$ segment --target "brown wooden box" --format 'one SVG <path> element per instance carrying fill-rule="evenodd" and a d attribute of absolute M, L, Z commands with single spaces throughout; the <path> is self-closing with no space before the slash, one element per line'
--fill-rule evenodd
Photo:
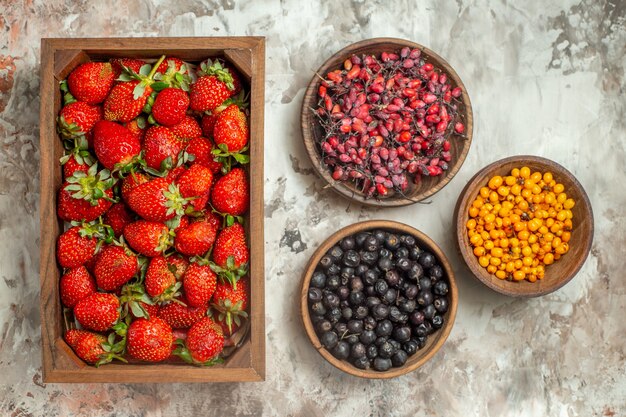
<path fill-rule="evenodd" d="M 41 39 L 41 97 L 40 124 L 41 184 L 40 219 L 41 223 L 40 260 L 42 341 L 43 349 L 43 377 L 46 382 L 180 382 L 262 381 L 265 377 L 264 266 L 263 197 L 264 65 L 264 37 L 187 37 L 183 38 L 137 38 Z M 127 364 L 115 363 L 97 368 L 87 365 L 78 358 L 62 338 L 62 311 L 59 295 L 60 270 L 56 262 L 55 251 L 56 239 L 63 230 L 63 223 L 56 217 L 56 194 L 62 182 L 62 171 L 58 161 L 63 152 L 62 143 L 56 132 L 56 120 L 61 104 L 59 84 L 77 65 L 92 60 L 105 60 L 112 57 L 158 58 L 162 54 L 179 57 L 186 61 L 197 62 L 212 56 L 223 56 L 236 67 L 250 86 L 250 183 L 251 197 L 250 212 L 246 219 L 251 254 L 250 259 L 251 292 L 250 297 L 250 331 L 244 344 L 220 366 L 204 368 L 181 364 Z"/>

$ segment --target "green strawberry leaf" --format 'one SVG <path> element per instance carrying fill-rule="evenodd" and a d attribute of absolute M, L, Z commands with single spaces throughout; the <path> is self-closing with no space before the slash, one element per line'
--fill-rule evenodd
<path fill-rule="evenodd" d="M 144 76 L 148 76 L 150 74 L 152 67 L 153 66 L 149 64 L 146 64 L 142 65 L 139 71 L 139 74 Z"/>
<path fill-rule="evenodd" d="M 235 220 L 233 216 L 229 214 L 226 217 L 226 225 L 230 227 L 231 226 L 233 225 Z"/>
<path fill-rule="evenodd" d="M 161 91 L 169 86 L 169 84 L 165 82 L 161 81 L 160 81 L 152 84 L 151 86 L 153 90 L 158 92 Z"/>
<path fill-rule="evenodd" d="M 250 158 L 248 155 L 237 153 L 233 153 L 232 155 L 235 160 L 241 164 L 247 164 L 250 162 Z"/>

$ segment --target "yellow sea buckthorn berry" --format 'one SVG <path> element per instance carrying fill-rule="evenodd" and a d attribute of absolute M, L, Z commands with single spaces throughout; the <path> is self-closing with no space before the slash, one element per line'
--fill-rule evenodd
<path fill-rule="evenodd" d="M 545 243 L 541 245 L 541 249 L 546 253 L 551 251 L 552 250 L 552 246 L 551 244 L 546 242 L 547 243 Z"/>
<path fill-rule="evenodd" d="M 485 230 L 490 231 L 494 229 L 495 227 L 496 226 L 492 223 L 486 223 L 484 227 L 485 227 Z"/>
<path fill-rule="evenodd" d="M 513 273 L 513 279 L 516 281 L 521 281 L 525 279 L 526 274 L 523 272 L 518 270 Z"/>
<path fill-rule="evenodd" d="M 522 262 L 523 266 L 531 266 L 533 261 L 533 258 L 527 256 L 523 258 L 522 257 Z"/>
<path fill-rule="evenodd" d="M 495 224 L 497 228 L 502 228 L 503 224 L 502 219 L 501 217 L 497 217 L 495 220 Z"/>
<path fill-rule="evenodd" d="M 567 232 L 567 231 L 562 233 L 561 238 L 562 242 L 569 242 L 569 241 L 571 238 L 571 232 Z"/>
<path fill-rule="evenodd" d="M 511 172 L 511 176 L 516 177 L 514 178 L 519 178 L 520 176 L 520 170 L 517 168 L 513 168 Z"/>
<path fill-rule="evenodd" d="M 490 223 L 494 222 L 495 218 L 495 216 L 493 214 L 489 213 L 484 216 L 484 219 L 486 223 Z"/>
<path fill-rule="evenodd" d="M 563 203 L 563 207 L 568 210 L 574 207 L 575 203 L 573 199 L 569 198 Z"/>
<path fill-rule="evenodd" d="M 471 230 L 471 229 L 475 229 L 477 224 L 475 219 L 469 219 L 466 224 L 466 227 Z"/>
<path fill-rule="evenodd" d="M 485 199 L 489 197 L 490 191 L 488 187 L 481 187 L 480 191 L 479 192 L 480 196 Z"/>
<path fill-rule="evenodd" d="M 521 191 L 521 196 L 525 199 L 527 200 L 532 198 L 532 192 L 530 189 L 526 189 L 526 188 Z"/>
<path fill-rule="evenodd" d="M 562 240 L 561 238 L 557 237 L 555 237 L 551 242 L 552 247 L 555 248 L 561 244 Z"/>
<path fill-rule="evenodd" d="M 509 187 L 504 186 L 500 186 L 497 190 L 498 194 L 504 197 L 508 196 L 510 191 Z"/>
<path fill-rule="evenodd" d="M 551 192 L 545 195 L 544 201 L 545 203 L 551 205 L 555 203 L 556 199 L 555 194 Z"/>
<path fill-rule="evenodd" d="M 470 217 L 477 217 L 479 213 L 479 210 L 473 206 L 469 208 L 469 213 Z"/>
<path fill-rule="evenodd" d="M 489 264 L 489 259 L 485 256 L 480 256 L 478 262 L 479 260 L 479 264 L 483 267 L 487 267 Z"/>
<path fill-rule="evenodd" d="M 481 198 L 478 198 L 473 201 L 472 206 L 478 209 L 479 209 L 483 206 L 484 202 Z"/>
<path fill-rule="evenodd" d="M 502 258 L 503 253 L 502 249 L 498 247 L 493 247 L 495 248 L 491 249 L 490 254 L 494 257 Z"/>
<path fill-rule="evenodd" d="M 537 281 L 537 277 L 538 276 L 530 274 L 532 275 L 527 276 L 526 279 L 530 282 L 535 282 Z"/>
<path fill-rule="evenodd" d="M 530 169 L 527 167 L 522 167 L 519 171 L 520 177 L 524 178 L 525 179 L 529 178 L 531 173 Z"/>
<path fill-rule="evenodd" d="M 555 247 L 555 252 L 558 254 L 564 254 L 568 252 L 569 248 L 569 247 L 568 243 L 563 243 L 556 248 Z"/>
<path fill-rule="evenodd" d="M 556 262 L 559 258 L 560 260 L 561 254 L 555 253 L 554 255 L 554 259 Z"/>
<path fill-rule="evenodd" d="M 490 236 L 488 231 L 485 230 L 480 233 L 480 234 L 484 241 L 485 240 L 489 240 Z"/>
<path fill-rule="evenodd" d="M 543 235 L 544 235 L 549 232 L 549 229 L 544 225 L 542 225 L 538 230 L 538 232 L 542 234 Z"/>
<path fill-rule="evenodd" d="M 572 221 L 571 219 L 568 219 L 563 222 L 564 228 L 566 231 L 570 231 L 571 230 L 573 226 Z"/>
<path fill-rule="evenodd" d="M 524 212 L 528 210 L 529 209 L 529 205 L 527 201 L 525 200 L 521 201 L 517 204 L 517 206 L 518 208 Z"/>
<path fill-rule="evenodd" d="M 502 261 L 501 260 L 499 257 L 493 257 L 491 258 L 490 259 L 490 264 L 497 267 L 498 266 L 500 265 Z"/>
<path fill-rule="evenodd" d="M 511 221 L 510 217 L 506 216 L 503 216 L 502 219 L 502 226 L 506 228 L 507 228 L 511 225 Z M 506 209 L 503 208 L 501 211 Z"/>
<path fill-rule="evenodd" d="M 537 231 L 541 225 L 538 220 L 539 219 L 533 219 L 528 222 L 527 226 L 530 231 L 533 232 Z"/>
<path fill-rule="evenodd" d="M 509 240 L 509 243 L 512 248 L 520 247 L 519 246 L 519 239 L 515 237 L 511 237 Z"/>
<path fill-rule="evenodd" d="M 545 235 L 544 233 L 543 239 L 547 242 L 552 242 L 555 236 L 551 233 L 546 233 Z"/>
<path fill-rule="evenodd" d="M 510 243 L 508 239 L 507 238 L 504 238 L 500 239 L 500 247 L 504 249 L 508 248 Z"/>
<path fill-rule="evenodd" d="M 481 236 L 479 235 L 475 235 L 470 238 L 470 243 L 475 246 L 479 246 L 483 244 L 483 240 Z"/>
<path fill-rule="evenodd" d="M 495 245 L 494 245 L 493 241 L 489 240 L 485 240 L 483 245 L 486 250 L 489 250 L 493 249 Z"/>
<path fill-rule="evenodd" d="M 488 187 L 492 189 L 493 190 L 497 189 L 498 187 L 502 185 L 503 180 L 501 176 L 495 176 L 491 178 L 488 183 Z"/>
<path fill-rule="evenodd" d="M 511 191 L 510 189 L 512 195 L 516 196 L 520 195 L 522 189 L 520 185 L 519 184 L 515 184 L 511 186 Z"/>
<path fill-rule="evenodd" d="M 524 272 L 524 274 L 529 274 L 531 269 L 529 266 L 523 266 L 521 269 L 522 272 Z"/>
<path fill-rule="evenodd" d="M 533 182 L 537 183 L 542 180 L 543 175 L 539 172 L 533 172 L 531 176 L 530 177 Z"/>
<path fill-rule="evenodd" d="M 516 259 L 514 262 L 515 269 L 519 269 L 522 268 L 523 264 L 523 260 L 521 259 Z"/>
<path fill-rule="evenodd" d="M 515 177 L 511 176 L 507 176 L 504 178 L 504 182 L 507 186 L 511 186 L 517 183 L 517 179 Z"/>
<path fill-rule="evenodd" d="M 535 204 L 539 204 L 543 202 L 543 195 L 541 194 L 535 194 L 537 195 L 533 195 L 532 200 L 533 203 Z M 535 186 L 538 187 L 540 186 Z"/>
<path fill-rule="evenodd" d="M 536 195 L 540 193 L 541 193 L 541 188 L 540 186 L 535 184 L 532 188 L 532 193 Z"/>
<path fill-rule="evenodd" d="M 523 248 L 521 252 L 523 256 L 528 257 L 532 255 L 532 251 L 531 247 L 527 246 Z"/>
<path fill-rule="evenodd" d="M 535 243 L 531 244 L 531 249 L 533 253 L 537 254 L 540 250 L 540 245 L 538 243 Z"/>
<path fill-rule="evenodd" d="M 564 190 L 564 185 L 559 183 L 558 183 L 553 186 L 553 192 L 557 195 L 563 192 Z"/>
<path fill-rule="evenodd" d="M 565 210 L 560 210 L 562 211 L 559 211 L 556 218 L 560 221 L 564 221 L 568 218 Z"/>
<path fill-rule="evenodd" d="M 474 248 L 473 252 L 475 256 L 479 257 L 484 256 L 484 255 L 486 252 L 485 248 L 481 246 L 478 246 Z"/>
<path fill-rule="evenodd" d="M 567 219 L 571 219 L 573 218 L 573 214 L 571 210 L 566 210 L 566 213 Z"/>
<path fill-rule="evenodd" d="M 527 189 L 531 190 L 535 185 L 535 183 L 531 180 L 529 179 L 524 182 L 524 188 Z"/>
<path fill-rule="evenodd" d="M 495 276 L 500 279 L 503 280 L 506 278 L 506 272 L 501 270 L 497 270 L 499 271 L 496 271 Z"/>
<path fill-rule="evenodd" d="M 518 232 L 517 236 L 520 241 L 528 241 L 530 234 L 527 230 L 522 230 Z M 517 230 L 517 227 L 516 228 Z"/>
<path fill-rule="evenodd" d="M 544 180 L 547 184 L 548 183 L 553 180 L 553 175 L 552 173 L 548 171 L 543 174 L 543 182 Z"/>
<path fill-rule="evenodd" d="M 516 268 L 515 267 L 515 262 L 513 261 L 508 261 L 506 265 L 505 270 L 510 273 L 514 272 Z"/>
<path fill-rule="evenodd" d="M 555 220 L 553 218 L 549 217 L 547 217 L 545 224 L 548 228 L 550 228 L 555 224 Z"/>
<path fill-rule="evenodd" d="M 487 269 L 488 273 L 493 274 L 497 271 L 497 267 L 493 265 L 489 265 L 488 267 L 487 265 Z"/>
<path fill-rule="evenodd" d="M 499 199 L 499 197 L 497 193 L 498 192 L 492 191 L 489 196 L 489 201 L 493 203 L 497 202 Z"/>
<path fill-rule="evenodd" d="M 561 204 L 563 204 L 567 199 L 567 194 L 563 192 L 557 195 L 557 202 Z"/>
<path fill-rule="evenodd" d="M 549 265 L 553 263 L 554 261 L 554 257 L 552 253 L 546 253 L 543 259 L 543 263 L 547 265 Z"/>
<path fill-rule="evenodd" d="M 479 212 L 479 217 L 484 218 L 488 213 L 489 215 L 489 210 L 486 208 L 484 207 L 483 206 Z"/>

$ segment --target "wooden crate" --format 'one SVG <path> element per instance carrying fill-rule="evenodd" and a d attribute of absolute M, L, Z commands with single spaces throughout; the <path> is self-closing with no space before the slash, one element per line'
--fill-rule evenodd
<path fill-rule="evenodd" d="M 264 107 L 264 37 L 187 37 L 175 38 L 41 39 L 41 73 L 40 148 L 41 152 L 40 251 L 41 309 L 43 360 L 43 377 L 45 382 L 220 382 L 233 381 L 263 381 L 265 376 L 264 257 L 263 151 Z M 63 223 L 56 217 L 56 194 L 62 183 L 62 170 L 58 162 L 63 153 L 62 142 L 56 132 L 56 118 L 61 106 L 59 83 L 79 64 L 93 60 L 105 60 L 114 57 L 158 58 L 162 53 L 192 62 L 198 62 L 209 57 L 222 56 L 237 68 L 250 88 L 250 183 L 251 201 L 246 223 L 250 248 L 250 274 L 251 278 L 250 309 L 250 331 L 244 344 L 221 365 L 205 368 L 182 364 L 129 364 L 115 363 L 96 368 L 81 361 L 63 339 L 62 308 L 59 296 L 59 282 L 61 271 L 56 263 L 55 248 L 57 238 L 63 230 Z"/>

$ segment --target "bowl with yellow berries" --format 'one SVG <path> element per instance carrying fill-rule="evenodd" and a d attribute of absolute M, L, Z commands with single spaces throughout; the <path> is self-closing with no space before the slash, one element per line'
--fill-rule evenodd
<path fill-rule="evenodd" d="M 535 297 L 555 291 L 571 280 L 581 268 L 590 252 L 594 229 L 592 208 L 585 190 L 572 174 L 556 162 L 538 156 L 514 156 L 494 162 L 481 170 L 468 182 L 458 199 L 455 210 L 457 241 L 460 252 L 465 262 L 475 277 L 489 288 L 508 296 Z"/>

